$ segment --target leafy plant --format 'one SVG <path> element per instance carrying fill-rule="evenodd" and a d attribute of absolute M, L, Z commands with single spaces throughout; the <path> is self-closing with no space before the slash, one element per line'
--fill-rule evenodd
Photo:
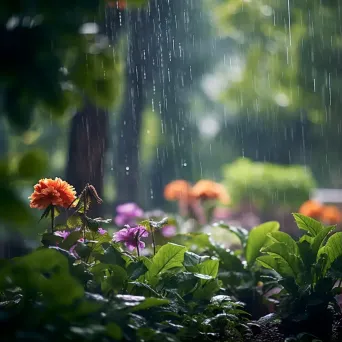
<path fill-rule="evenodd" d="M 339 312 L 340 310 L 334 298 L 335 294 L 340 292 L 341 288 L 334 285 L 341 279 L 342 232 L 332 233 L 336 226 L 326 226 L 311 218 L 298 214 L 293 214 L 299 229 L 306 232 L 297 242 L 284 232 L 272 232 L 268 234 L 272 242 L 261 249 L 264 255 L 257 257 L 257 262 L 264 267 L 274 271 L 278 274 L 273 280 L 273 285 L 282 289 L 279 295 L 279 313 L 285 322 L 290 323 L 293 329 L 299 332 L 307 331 L 322 338 L 331 335 L 332 315 L 329 309 L 329 305 Z M 325 312 L 324 317 L 321 312 Z"/>
<path fill-rule="evenodd" d="M 267 222 L 252 229 L 250 232 L 245 229 L 237 227 L 231 227 L 223 223 L 219 223 L 214 225 L 228 230 L 232 233 L 236 235 L 240 242 L 240 247 L 234 250 L 227 249 L 216 243 L 206 234 L 191 234 L 180 237 L 180 241 L 199 253 L 211 255 L 219 260 L 219 268 L 218 273 L 228 294 L 240 301 L 245 302 L 247 311 L 252 314 L 252 318 L 257 318 L 269 312 L 268 310 L 267 303 L 262 285 L 263 277 L 273 273 L 261 268 L 255 262 L 260 253 L 260 249 L 270 243 L 269 233 L 279 231 L 279 224 L 276 222 Z"/>
<path fill-rule="evenodd" d="M 219 276 L 219 259 L 212 256 L 202 256 L 189 251 L 187 246 L 171 243 L 155 247 L 155 253 L 142 255 L 135 252 L 138 248 L 130 252 L 126 250 L 101 227 L 109 221 L 101 218 L 88 218 L 88 210 L 94 201 L 101 202 L 92 186 L 88 184 L 68 210 L 72 212 L 64 225 L 55 225 L 51 212 L 51 204 L 45 201 L 45 205 L 50 211 L 42 215 L 52 220 L 51 230 L 42 234 L 42 246 L 32 253 L 23 257 L 2 261 L 0 265 L 0 326 L 5 330 L 4 341 L 62 341 L 66 340 L 85 341 L 158 341 L 167 339 L 169 341 L 186 341 L 194 339 L 201 341 L 243 341 L 245 334 L 249 332 L 248 317 L 241 302 L 234 301 L 227 293 Z M 46 180 L 54 189 L 54 194 L 58 197 L 58 191 L 67 191 L 57 187 L 61 182 Z M 58 212 L 62 209 L 55 205 L 53 211 Z M 129 240 L 130 245 L 135 242 L 137 248 L 139 241 Z M 157 230 L 164 223 L 155 223 Z M 42 198 L 33 196 L 36 202 Z M 35 189 L 37 196 L 42 194 Z M 52 196 L 45 199 L 53 201 Z M 132 237 L 127 233 L 127 240 Z"/>

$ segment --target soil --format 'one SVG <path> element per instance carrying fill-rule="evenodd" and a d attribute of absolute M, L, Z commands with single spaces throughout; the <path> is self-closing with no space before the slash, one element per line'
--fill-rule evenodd
<path fill-rule="evenodd" d="M 249 336 L 244 340 L 247 342 L 284 342 L 287 338 L 291 337 L 295 337 L 296 334 L 294 334 L 287 329 L 277 317 L 275 314 L 270 314 L 263 317 L 257 321 L 250 323 L 249 326 L 253 334 Z M 334 313 L 333 324 L 331 330 L 331 336 L 326 338 L 321 341 L 326 342 L 342 342 L 342 315 L 339 311 L 339 313 Z M 297 334 L 301 333 L 298 330 Z"/>

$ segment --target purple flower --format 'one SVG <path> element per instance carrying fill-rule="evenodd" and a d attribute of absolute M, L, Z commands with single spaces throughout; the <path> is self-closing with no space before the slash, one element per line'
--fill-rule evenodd
<path fill-rule="evenodd" d="M 61 237 L 62 237 L 64 241 L 73 231 L 78 231 L 82 228 L 77 228 L 71 231 L 58 231 L 54 232 L 54 235 Z M 74 244 L 69 250 L 70 254 L 74 255 L 77 258 L 79 258 L 78 254 L 76 253 L 75 249 L 77 245 L 78 244 Z M 84 242 L 84 238 L 81 238 L 77 241 L 82 243 Z"/>
<path fill-rule="evenodd" d="M 161 234 L 165 237 L 169 238 L 174 236 L 175 234 L 176 236 L 177 228 L 175 226 L 171 225 L 166 225 L 168 226 L 164 226 L 161 230 Z"/>
<path fill-rule="evenodd" d="M 69 231 L 58 231 L 54 232 L 54 235 L 57 236 L 62 237 L 64 241 L 68 236 L 69 236 L 71 232 Z"/>
<path fill-rule="evenodd" d="M 115 221 L 116 225 L 120 227 L 127 225 L 133 225 L 137 223 L 137 218 L 139 218 L 143 217 L 144 213 L 143 211 L 137 204 L 133 203 L 126 203 L 116 207 L 117 215 Z"/>
<path fill-rule="evenodd" d="M 140 240 L 142 238 L 148 237 L 149 233 L 148 232 L 143 226 L 131 227 L 127 224 L 126 227 L 115 233 L 113 239 L 116 242 L 123 242 L 130 251 L 132 251 L 136 248 L 142 249 L 145 247 L 145 243 Z"/>
<path fill-rule="evenodd" d="M 98 228 L 98 233 L 101 235 L 105 235 L 107 232 L 107 230 L 105 230 L 102 228 Z"/>

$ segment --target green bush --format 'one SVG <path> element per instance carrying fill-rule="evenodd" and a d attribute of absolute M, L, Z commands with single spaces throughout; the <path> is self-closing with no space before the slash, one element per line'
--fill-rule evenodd
<path fill-rule="evenodd" d="M 301 166 L 285 166 L 266 163 L 254 162 L 248 159 L 242 158 L 229 165 L 225 166 L 223 172 L 224 178 L 224 182 L 231 196 L 233 206 L 235 206 L 245 200 L 251 201 L 261 210 L 271 206 L 287 206 L 294 209 L 309 198 L 310 191 L 315 186 L 315 182 L 311 173 L 308 169 Z"/>

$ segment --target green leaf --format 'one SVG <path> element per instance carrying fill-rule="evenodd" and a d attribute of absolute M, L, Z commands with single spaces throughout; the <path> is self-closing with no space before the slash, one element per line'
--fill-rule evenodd
<path fill-rule="evenodd" d="M 143 261 L 139 261 L 137 262 L 133 262 L 129 264 L 127 268 L 127 272 L 129 276 L 130 279 L 134 280 L 138 279 L 141 275 L 145 274 L 147 271 L 148 270 Z"/>
<path fill-rule="evenodd" d="M 73 246 L 76 244 L 77 244 L 78 240 L 82 237 L 82 231 L 75 231 L 71 233 L 70 233 L 66 239 L 60 244 L 60 248 L 67 250 L 68 250 Z"/>
<path fill-rule="evenodd" d="M 310 233 L 314 237 L 319 234 L 319 233 L 322 229 L 324 226 L 319 222 L 311 218 L 298 213 L 294 213 L 293 215 L 299 229 L 304 230 Z"/>
<path fill-rule="evenodd" d="M 122 255 L 117 249 L 112 246 L 109 246 L 104 252 L 104 254 L 95 253 L 94 256 L 95 258 L 103 263 L 107 264 L 118 265 L 122 267 L 125 267 L 126 262 L 125 261 L 122 256 Z"/>
<path fill-rule="evenodd" d="M 293 271 L 286 261 L 280 258 L 276 258 L 271 255 L 265 255 L 258 257 L 256 261 L 262 266 L 268 269 L 270 269 L 275 271 L 280 275 L 285 278 L 290 277 L 294 278 L 296 276 L 295 275 Z"/>
<path fill-rule="evenodd" d="M 33 294 L 37 294 L 41 293 L 43 300 L 51 306 L 71 305 L 76 300 L 84 297 L 84 289 L 70 273 L 68 259 L 60 253 L 53 249 L 48 249 L 44 248 L 36 251 L 24 257 L 19 258 L 15 258 L 8 268 L 3 269 L 0 273 L 0 287 L 5 286 L 10 281 L 11 287 L 17 286 Z"/>
<path fill-rule="evenodd" d="M 85 219 L 87 226 L 91 231 L 96 232 L 98 231 L 98 227 L 99 228 L 103 225 L 111 223 L 112 221 L 111 219 L 107 219 L 97 218 L 93 219 L 88 217 L 85 217 Z"/>
<path fill-rule="evenodd" d="M 123 333 L 121 328 L 116 323 L 110 322 L 112 323 L 107 324 L 106 329 L 107 335 L 115 340 L 122 340 L 123 336 Z"/>
<path fill-rule="evenodd" d="M 226 229 L 233 233 L 236 237 L 238 237 L 243 248 L 245 248 L 247 242 L 248 236 L 248 230 L 243 228 L 239 227 L 230 226 L 223 222 L 213 224 L 214 228 L 215 227 L 225 228 Z"/>
<path fill-rule="evenodd" d="M 326 243 L 326 245 L 320 248 L 318 252 L 317 259 L 318 260 L 324 254 L 328 255 L 327 256 L 327 261 L 325 265 L 323 270 L 323 274 L 327 273 L 326 272 L 330 267 L 333 262 L 341 256 L 342 256 L 342 232 L 337 232 L 330 237 Z"/>
<path fill-rule="evenodd" d="M 74 214 L 68 218 L 67 223 L 67 227 L 68 225 L 69 229 L 81 228 L 83 226 L 83 222 L 81 216 L 76 213 Z"/>
<path fill-rule="evenodd" d="M 240 272 L 244 271 L 244 266 L 241 260 L 241 259 L 230 250 L 227 250 L 219 246 L 214 246 L 214 249 L 216 253 L 219 258 L 221 265 L 225 270 L 236 272 Z"/>
<path fill-rule="evenodd" d="M 312 250 L 315 256 L 317 256 L 319 250 L 322 246 L 323 245 L 326 238 L 333 229 L 335 229 L 335 226 L 330 226 L 326 227 L 322 227 L 322 228 L 318 234 L 315 237 L 312 244 Z"/>
<path fill-rule="evenodd" d="M 128 278 L 127 272 L 121 267 L 117 265 L 110 265 L 110 271 L 111 275 L 104 278 L 102 282 L 101 283 L 101 289 L 104 293 L 108 293 L 111 291 L 117 292 L 123 288 Z"/>
<path fill-rule="evenodd" d="M 42 235 L 41 242 L 44 246 L 55 246 L 63 241 L 63 238 L 55 235 L 52 233 L 46 233 Z"/>
<path fill-rule="evenodd" d="M 294 240 L 287 233 L 281 232 L 274 232 L 269 234 L 270 238 L 275 242 L 263 248 L 262 247 L 262 251 L 277 259 L 283 260 L 291 270 L 292 276 L 299 281 L 301 274 L 303 271 L 303 267 L 298 246 Z M 280 263 L 284 268 L 283 262 Z"/>
<path fill-rule="evenodd" d="M 77 242 L 75 249 L 75 251 L 78 255 L 81 258 L 85 260 L 91 255 L 92 251 L 92 250 L 87 244 L 79 242 Z"/>
<path fill-rule="evenodd" d="M 172 274 L 171 276 L 167 274 L 164 275 L 166 275 L 159 284 L 163 289 L 168 290 L 173 290 L 179 295 L 182 297 L 192 292 L 195 288 L 196 284 L 198 284 L 198 278 L 201 278 L 200 277 L 190 272 L 178 272 L 180 273 Z"/>
<path fill-rule="evenodd" d="M 248 265 L 250 267 L 253 265 L 256 259 L 259 255 L 261 249 L 269 240 L 268 234 L 272 232 L 278 231 L 280 227 L 278 222 L 272 221 L 260 225 L 256 227 L 251 230 L 247 241 L 245 254 Z"/>
<path fill-rule="evenodd" d="M 219 265 L 219 260 L 217 259 L 208 259 L 210 260 L 205 260 L 205 261 L 192 267 L 188 267 L 187 269 L 192 272 L 197 276 L 201 275 L 206 277 L 200 279 L 205 279 L 216 278 L 218 273 Z M 211 277 L 210 278 L 206 278 L 209 277 Z"/>
<path fill-rule="evenodd" d="M 156 277 L 160 274 L 172 268 L 177 267 L 181 267 L 184 260 L 184 254 L 187 249 L 185 246 L 177 245 L 172 243 L 168 243 L 160 248 L 156 255 L 153 257 L 152 262 L 147 273 L 146 272 L 146 277 L 152 284 L 156 283 Z"/>
<path fill-rule="evenodd" d="M 186 251 L 184 255 L 184 260 L 183 264 L 186 269 L 192 272 L 197 272 L 199 271 L 198 266 L 203 262 L 211 258 L 208 256 L 200 256 L 194 253 Z"/>
<path fill-rule="evenodd" d="M 210 300 L 216 292 L 217 293 L 220 289 L 220 282 L 216 279 L 209 279 L 211 280 L 206 280 L 204 284 L 200 286 L 194 291 L 193 295 L 194 299 L 206 300 Z"/>
<path fill-rule="evenodd" d="M 161 306 L 169 304 L 169 300 L 165 299 L 156 298 L 150 297 L 151 298 L 146 298 L 143 302 L 133 307 L 130 311 L 133 312 L 145 310 L 155 307 Z"/>

